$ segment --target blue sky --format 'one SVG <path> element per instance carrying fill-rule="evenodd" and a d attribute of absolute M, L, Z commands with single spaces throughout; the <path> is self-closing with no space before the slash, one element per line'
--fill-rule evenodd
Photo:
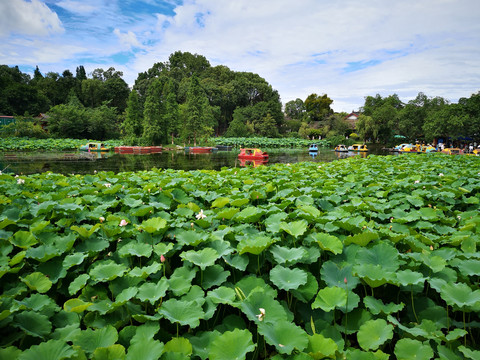
<path fill-rule="evenodd" d="M 400 0 L 396 1 L 374 0 L 223 0 L 0 0 L 0 64 L 17 65 L 25 72 L 32 72 L 37 64 L 43 74 L 52 71 L 62 73 L 66 68 L 75 73 L 76 66 L 83 65 L 88 73 L 97 68 L 107 69 L 111 66 L 124 73 L 124 79 L 132 86 L 139 73 L 148 70 L 154 63 L 167 61 L 170 54 L 178 50 L 204 55 L 212 65 L 225 65 L 235 71 L 251 71 L 263 77 L 278 91 L 284 103 L 297 98 L 304 100 L 311 93 L 326 94 L 334 100 L 332 106 L 335 111 L 353 111 L 363 105 L 365 96 L 378 94 L 386 96 L 396 93 L 405 102 L 422 92 L 429 96 L 441 96 L 453 102 L 480 91 L 480 0 Z"/>

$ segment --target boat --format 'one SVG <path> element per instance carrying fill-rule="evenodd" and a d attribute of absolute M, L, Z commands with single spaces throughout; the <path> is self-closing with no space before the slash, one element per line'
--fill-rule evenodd
<path fill-rule="evenodd" d="M 443 153 L 451 155 L 455 155 L 462 154 L 464 153 L 463 149 L 457 148 L 446 148 L 442 150 L 442 154 Z"/>
<path fill-rule="evenodd" d="M 98 142 L 88 142 L 87 144 L 80 146 L 79 150 L 82 151 L 92 152 L 95 151 L 102 151 L 106 152 L 111 150 L 111 148 L 106 147 L 104 143 Z"/>
<path fill-rule="evenodd" d="M 252 166 L 253 167 L 257 167 L 261 165 L 264 165 L 268 163 L 268 160 L 253 160 L 243 159 L 239 159 L 239 165 L 242 167 Z"/>
<path fill-rule="evenodd" d="M 367 146 L 364 144 L 354 144 L 348 147 L 348 151 L 365 152 L 369 151 L 368 150 Z"/>
<path fill-rule="evenodd" d="M 309 147 L 309 152 L 317 152 L 318 150 L 318 146 L 315 144 L 311 144 Z"/>
<path fill-rule="evenodd" d="M 261 150 L 257 148 L 241 148 L 238 157 L 239 159 L 252 160 L 268 160 L 269 156 L 268 153 L 264 152 Z"/>
<path fill-rule="evenodd" d="M 424 153 L 430 153 L 437 152 L 437 149 L 433 146 L 429 144 L 425 145 L 424 144 L 421 148 L 421 152 Z"/>
<path fill-rule="evenodd" d="M 406 144 L 406 145 L 402 147 L 399 151 L 399 152 L 404 153 L 416 153 L 420 152 L 420 147 L 412 144 Z"/>
<path fill-rule="evenodd" d="M 405 146 L 409 146 L 411 144 L 403 143 L 401 144 L 396 146 L 392 149 L 390 150 L 393 152 L 400 152 Z"/>
<path fill-rule="evenodd" d="M 212 152 L 214 148 L 212 147 L 185 147 L 185 151 L 189 152 L 190 153 L 208 153 Z"/>
<path fill-rule="evenodd" d="M 158 153 L 162 152 L 163 148 L 160 146 L 119 146 L 114 148 L 114 152 L 116 153 L 127 154 L 143 154 Z"/>
<path fill-rule="evenodd" d="M 335 147 L 334 151 L 339 152 L 347 152 L 349 151 L 346 145 L 342 144 L 340 144 Z"/>

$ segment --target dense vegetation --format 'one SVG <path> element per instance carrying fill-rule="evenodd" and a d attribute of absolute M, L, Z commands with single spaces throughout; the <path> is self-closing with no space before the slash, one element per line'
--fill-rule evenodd
<path fill-rule="evenodd" d="M 313 359 L 332 358 L 363 359 L 479 359 L 478 342 L 480 335 L 480 291 L 478 281 L 480 273 L 480 189 L 478 157 L 439 155 L 355 158 L 320 165 L 312 163 L 251 168 L 185 172 L 172 170 L 66 176 L 50 173 L 16 177 L 0 174 L 0 358 L 9 359 L 231 359 Z"/>

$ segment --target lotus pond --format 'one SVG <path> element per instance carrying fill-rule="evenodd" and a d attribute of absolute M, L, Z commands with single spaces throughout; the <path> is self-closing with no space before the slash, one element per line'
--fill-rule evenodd
<path fill-rule="evenodd" d="M 26 176 L 0 175 L 0 359 L 298 359 L 479 359 L 480 319 L 480 161 L 479 157 L 433 155 L 429 156 L 372 156 L 325 163 L 273 164 L 265 167 L 186 171 L 169 169 L 132 172 L 99 172 L 86 175 L 62 175 L 51 172 Z"/>

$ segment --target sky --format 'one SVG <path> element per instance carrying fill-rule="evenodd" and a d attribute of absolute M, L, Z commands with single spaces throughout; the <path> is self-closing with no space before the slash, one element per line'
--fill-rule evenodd
<path fill-rule="evenodd" d="M 202 55 L 214 66 L 223 64 L 234 71 L 254 72 L 265 79 L 279 93 L 283 103 L 299 98 L 305 100 L 309 94 L 328 95 L 333 101 L 332 110 L 348 112 L 359 110 L 367 96 L 379 94 L 383 97 L 396 94 L 405 102 L 414 99 L 420 91 L 430 97 L 441 96 L 453 103 L 480 91 L 480 0 L 181 0 L 0 0 L 0 64 L 19 67 L 22 71 L 32 74 L 37 65 L 43 74 L 51 71 L 61 73 L 68 68 L 74 75 L 77 66 L 83 65 L 88 73 L 97 68 L 107 69 L 111 67 L 123 72 L 123 79 L 132 87 L 139 73 L 148 70 L 154 63 L 167 61 L 170 54 L 179 51 Z"/>

